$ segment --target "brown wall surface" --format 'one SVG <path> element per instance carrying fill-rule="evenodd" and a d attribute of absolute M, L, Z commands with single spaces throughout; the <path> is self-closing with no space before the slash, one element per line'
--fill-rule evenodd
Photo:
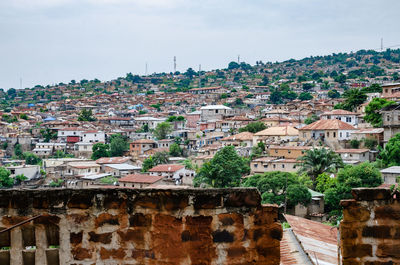
<path fill-rule="evenodd" d="M 0 264 L 42 264 L 170 264 L 280 264 L 280 242 L 282 235 L 281 224 L 277 222 L 278 210 L 274 205 L 261 205 L 260 193 L 255 189 L 184 189 L 180 190 L 130 189 L 85 189 L 0 190 L 0 231 L 29 218 L 41 215 L 39 218 L 17 227 L 8 232 L 0 233 L 0 247 L 11 247 L 0 251 Z"/>
<path fill-rule="evenodd" d="M 394 199 L 389 189 L 373 188 L 359 188 L 352 191 L 354 199 L 341 201 L 341 204 L 344 208 L 343 215 L 343 219 L 340 225 L 340 233 L 341 243 L 340 243 L 343 265 L 356 265 L 361 264 L 370 265 L 375 264 L 379 265 L 390 264 L 400 264 L 400 203 L 398 199 Z M 399 193 L 395 197 L 400 198 Z"/>

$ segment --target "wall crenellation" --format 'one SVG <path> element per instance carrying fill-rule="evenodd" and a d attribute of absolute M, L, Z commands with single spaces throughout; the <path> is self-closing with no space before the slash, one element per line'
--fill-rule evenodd
<path fill-rule="evenodd" d="M 280 242 L 282 235 L 282 228 L 278 220 L 278 207 L 273 205 L 261 205 L 260 193 L 255 189 L 237 189 L 186 189 L 182 190 L 84 189 L 4 190 L 0 190 L 0 228 L 6 228 L 38 215 L 42 215 L 32 221 L 0 234 L 0 247 L 7 248 L 0 251 L 0 264 L 119 264 L 280 264 Z"/>
<path fill-rule="evenodd" d="M 344 265 L 348 264 L 352 264 L 356 265 L 361 264 L 400 264 L 400 201 L 394 197 L 399 198 L 399 194 L 393 195 L 389 189 L 371 188 L 359 188 L 352 191 L 354 199 L 340 201 L 343 208 L 343 219 L 340 225 L 341 252 Z"/>

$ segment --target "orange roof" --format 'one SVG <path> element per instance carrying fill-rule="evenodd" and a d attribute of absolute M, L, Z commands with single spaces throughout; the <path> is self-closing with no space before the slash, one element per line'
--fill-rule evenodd
<path fill-rule="evenodd" d="M 157 143 L 153 140 L 147 139 L 142 139 L 134 141 L 131 143 L 138 144 L 152 144 Z"/>
<path fill-rule="evenodd" d="M 357 113 L 352 112 L 340 109 L 336 109 L 334 110 L 322 113 L 321 115 L 357 115 Z"/>
<path fill-rule="evenodd" d="M 239 141 L 252 140 L 254 134 L 250 132 L 243 132 L 238 134 L 229 136 L 222 139 L 220 140 L 225 141 L 230 141 L 230 140 L 234 141 L 238 140 Z"/>
<path fill-rule="evenodd" d="M 126 157 L 103 157 L 96 160 L 96 163 L 101 164 L 119 164 L 124 163 L 130 160 L 130 158 Z"/>
<path fill-rule="evenodd" d="M 183 165 L 173 164 L 160 164 L 162 165 L 158 165 L 150 169 L 149 172 L 175 172 L 185 167 Z"/>
<path fill-rule="evenodd" d="M 195 88 L 188 91 L 197 91 L 208 90 L 212 90 L 219 89 L 222 87 L 205 87 L 201 88 Z"/>
<path fill-rule="evenodd" d="M 119 182 L 124 182 L 141 183 L 149 183 L 151 184 L 156 182 L 163 178 L 163 176 L 155 176 L 143 174 L 129 174 L 131 175 L 126 175 L 126 176 L 119 179 Z"/>
<path fill-rule="evenodd" d="M 304 127 L 299 129 L 300 130 L 357 130 L 356 128 L 349 124 L 345 122 L 335 119 L 330 119 L 326 120 L 319 120 Z"/>
<path fill-rule="evenodd" d="M 367 152 L 370 150 L 368 149 L 341 149 L 339 150 L 334 151 L 337 153 L 362 153 Z"/>

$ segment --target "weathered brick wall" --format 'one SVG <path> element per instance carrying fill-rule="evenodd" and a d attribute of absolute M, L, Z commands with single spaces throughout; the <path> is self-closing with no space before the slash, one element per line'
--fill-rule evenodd
<path fill-rule="evenodd" d="M 354 199 L 348 200 L 344 200 L 340 203 L 344 208 L 343 215 L 343 219 L 340 225 L 340 233 L 341 243 L 340 243 L 343 265 L 353 265 L 363 264 L 370 265 L 374 264 L 379 265 L 400 264 L 400 203 L 398 199 L 394 199 L 389 189 L 367 188 L 362 188 L 358 189 L 353 189 L 353 195 Z M 398 193 L 396 198 L 400 198 Z"/>
<path fill-rule="evenodd" d="M 197 189 L 175 190 L 91 189 L 84 190 L 55 189 L 51 190 L 0 190 L 0 231 L 31 217 L 43 215 L 33 221 L 0 234 L 0 247 L 11 247 L 0 251 L 0 264 L 41 264 L 151 264 L 279 264 L 280 258 L 279 246 L 282 233 L 281 225 L 277 221 L 277 206 L 261 205 L 259 192 L 254 189 Z"/>

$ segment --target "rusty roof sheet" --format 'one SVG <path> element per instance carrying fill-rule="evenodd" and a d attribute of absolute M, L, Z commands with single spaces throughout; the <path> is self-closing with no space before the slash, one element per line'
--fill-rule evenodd
<path fill-rule="evenodd" d="M 315 264 L 326 265 L 334 265 L 338 264 L 337 228 L 314 221 L 299 217 L 290 215 L 285 215 L 286 219 L 290 225 L 298 241 L 302 246 L 304 250 Z"/>

